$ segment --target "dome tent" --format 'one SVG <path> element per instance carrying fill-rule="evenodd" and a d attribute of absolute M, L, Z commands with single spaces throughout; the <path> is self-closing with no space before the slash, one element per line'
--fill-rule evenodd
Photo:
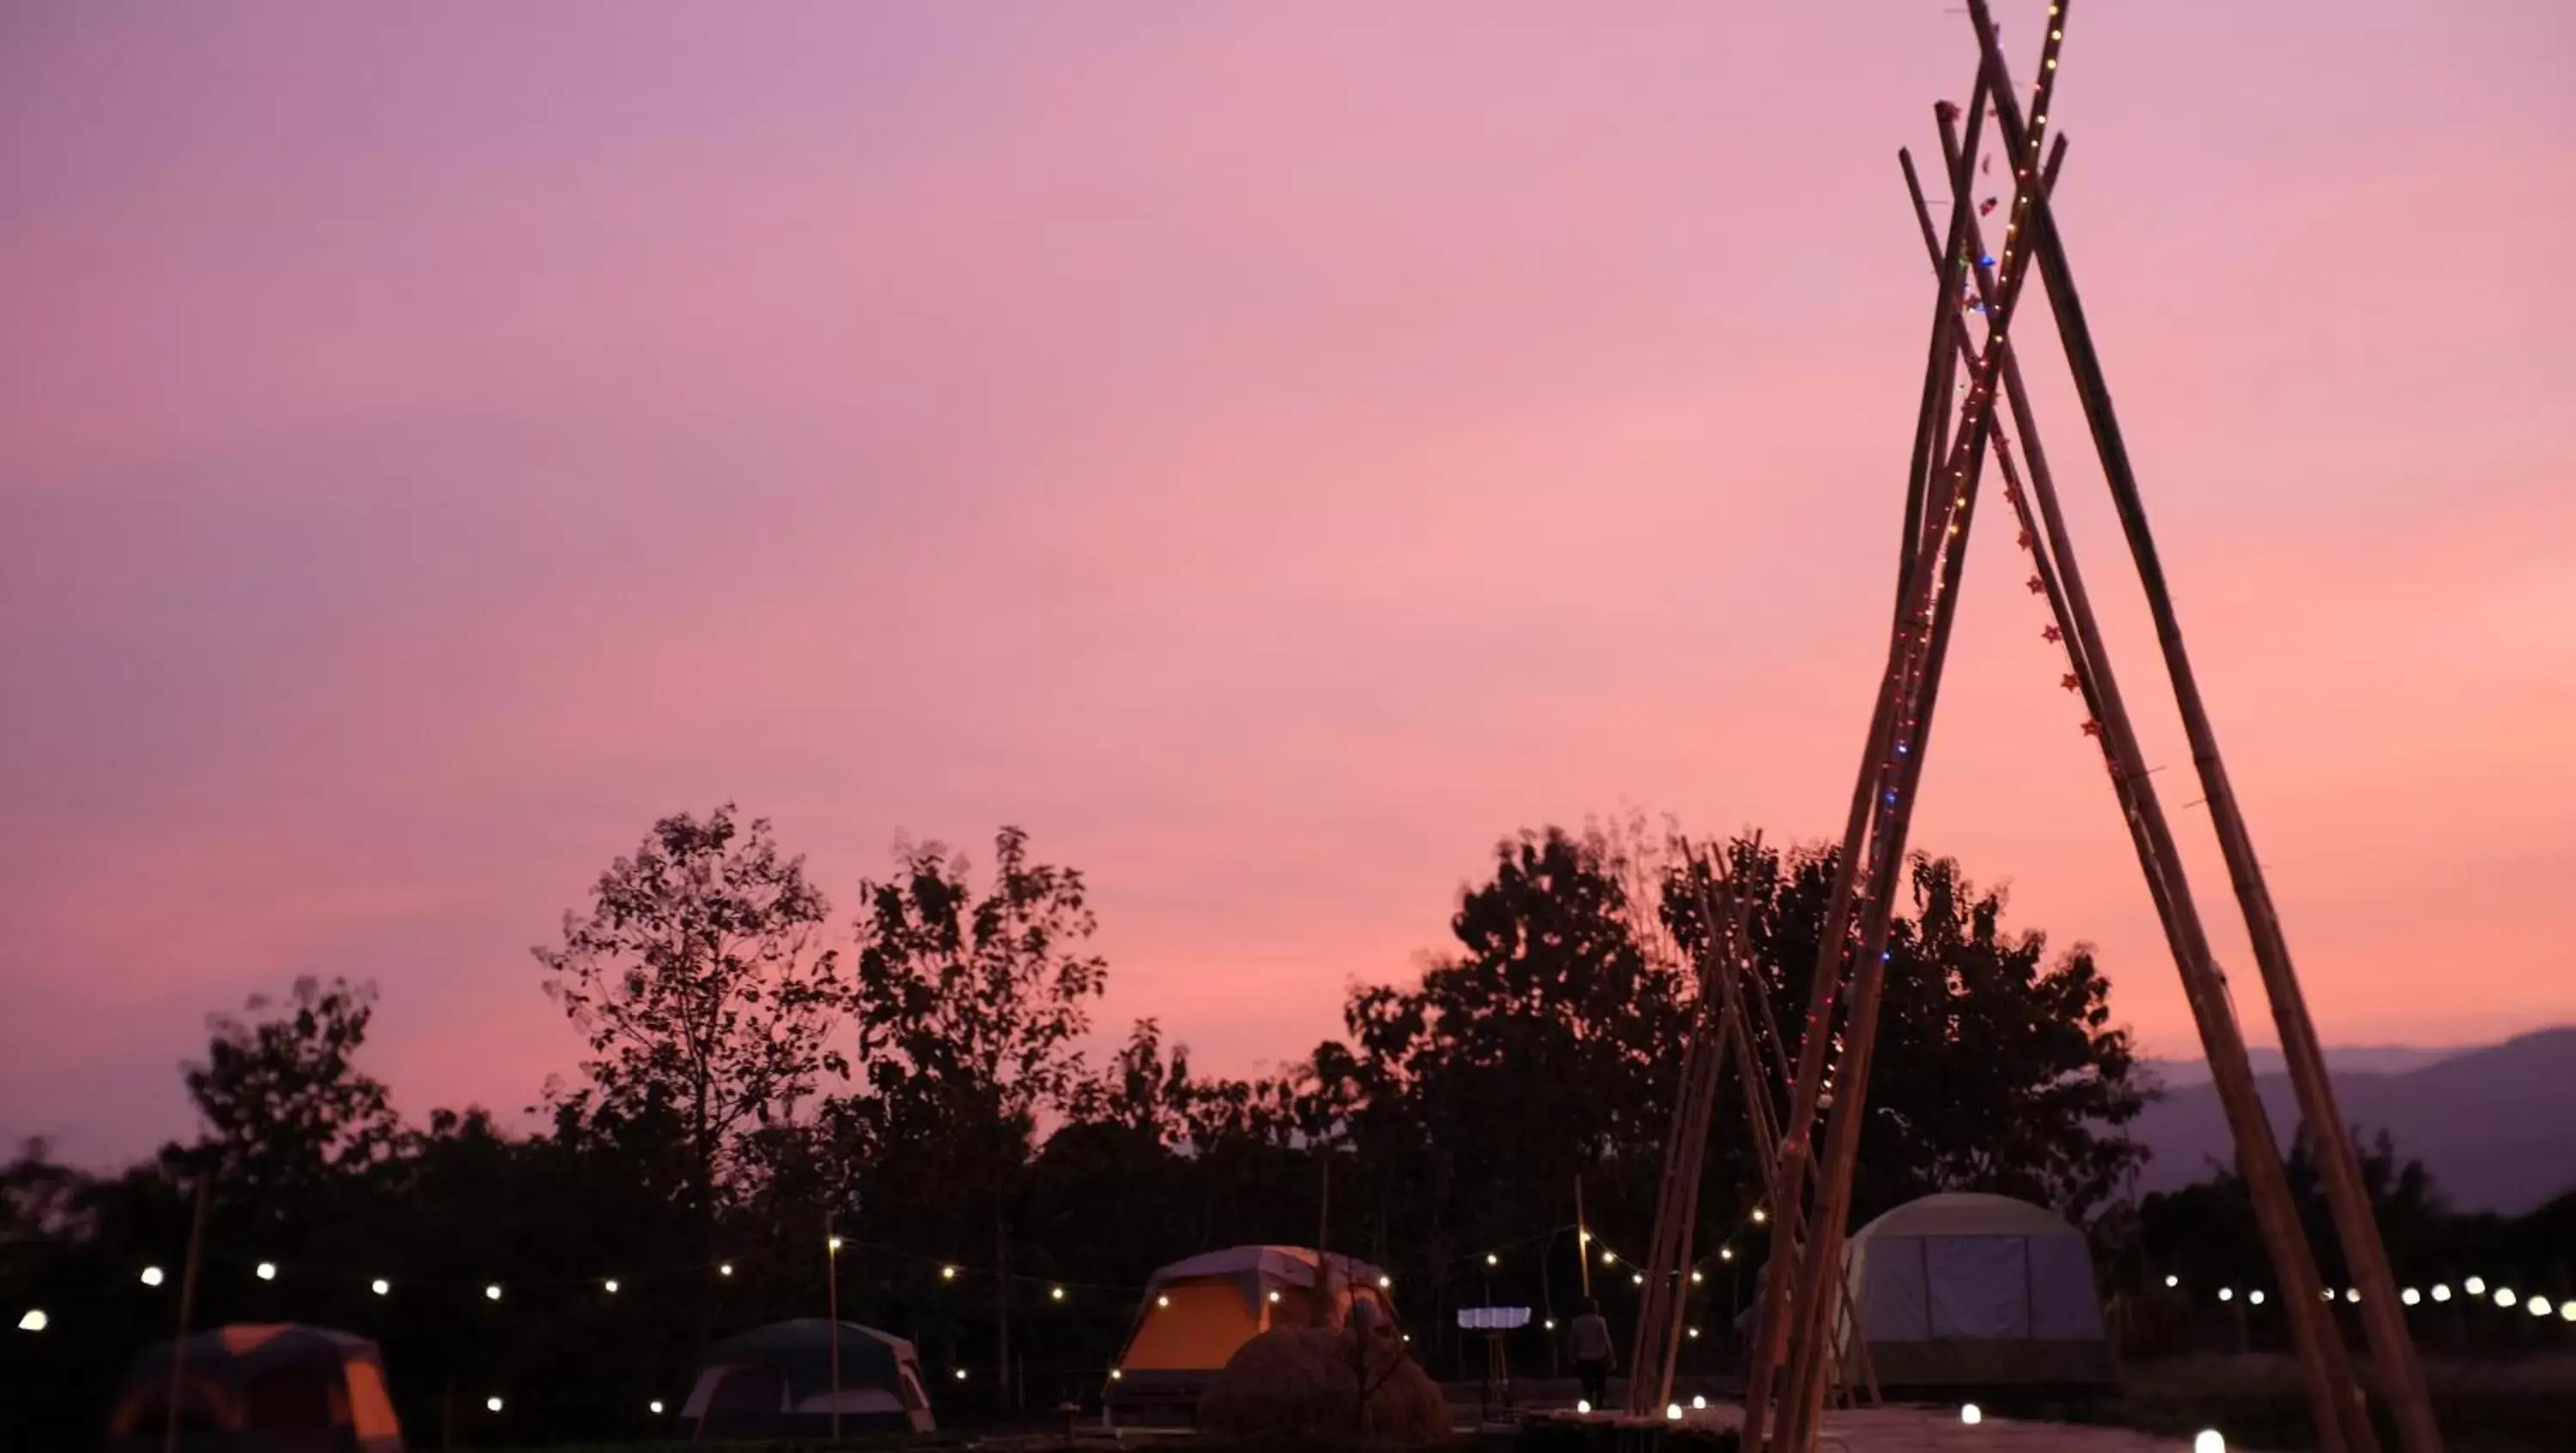
<path fill-rule="evenodd" d="M 833 1324 L 820 1317 L 766 1324 L 714 1344 L 701 1356 L 698 1375 L 680 1414 L 703 1436 L 788 1436 L 828 1434 L 836 1410 L 844 1431 L 908 1429 L 919 1433 L 936 1430 L 914 1346 L 906 1340 L 846 1320 L 838 1324 L 838 1393 L 833 1392 Z"/>
<path fill-rule="evenodd" d="M 386 1387 L 381 1356 L 374 1343 L 347 1333 L 291 1324 L 235 1324 L 146 1347 L 130 1365 L 111 1416 L 107 1446 L 112 1453 L 157 1453 L 164 1445 L 173 1393 L 173 1361 L 177 1359 L 180 1448 L 190 1453 L 402 1453 L 402 1438 Z"/>
<path fill-rule="evenodd" d="M 2116 1368 L 2103 1320 L 2088 1244 L 2083 1233 L 2043 1206 L 1984 1193 L 1942 1193 L 1901 1205 L 1860 1228 L 1845 1244 L 1844 1267 L 1860 1335 L 1881 1383 L 1896 1387 L 2025 1385 L 2082 1386 L 2116 1382 Z M 1856 1331 L 1847 1320 L 1841 1329 L 1846 1340 Z"/>
<path fill-rule="evenodd" d="M 1393 1328 L 1391 1306 L 1379 1268 L 1339 1254 L 1323 1255 L 1304 1247 L 1248 1245 L 1200 1254 L 1162 1267 L 1149 1278 L 1133 1328 L 1103 1395 L 1108 1407 L 1121 1412 L 1191 1409 L 1238 1350 L 1265 1331 L 1284 1326 L 1339 1327 L 1355 1319 L 1380 1328 Z"/>

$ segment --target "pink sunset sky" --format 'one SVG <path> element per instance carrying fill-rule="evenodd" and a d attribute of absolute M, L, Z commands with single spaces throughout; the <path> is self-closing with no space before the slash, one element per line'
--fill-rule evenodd
<path fill-rule="evenodd" d="M 1004 821 L 1090 875 L 1113 976 L 1103 1029 L 1149 1013 L 1221 1070 L 1292 1060 L 1335 1029 L 1345 984 L 1412 974 L 1500 835 L 1631 806 L 1792 841 L 1838 832 L 1880 659 L 1931 280 L 1893 157 L 1969 79 L 1967 21 L 1942 0 L 1698 4 L 439 6 L 15 4 L 0 19 L 0 1126 L 101 1160 L 187 1129 L 175 1065 L 203 1046 L 203 1015 L 308 972 L 376 980 L 384 997 L 371 1061 L 409 1115 L 471 1099 L 514 1112 L 578 1057 L 527 953 L 657 815 L 735 800 L 805 854 L 842 914 L 899 829 L 980 849 Z M 2060 209 L 2203 682 L 2328 1042 L 2470 1043 L 2576 1017 L 2562 915 L 2576 864 L 2576 12 L 2559 0 L 2131 3 L 2075 6 L 2057 123 L 2072 142 Z M 2095 944 L 2148 1051 L 2198 1052 L 2124 832 L 2008 538 L 1975 551 L 1914 841 L 2012 887 L 2014 922 Z M 2024 333 L 2112 646 L 2216 924 L 2233 916 L 2123 551 L 2045 328 Z M 2240 932 L 2221 941 L 2256 1039 L 2271 1039 Z M 2002 5 L 2026 73 L 2042 5 Z"/>

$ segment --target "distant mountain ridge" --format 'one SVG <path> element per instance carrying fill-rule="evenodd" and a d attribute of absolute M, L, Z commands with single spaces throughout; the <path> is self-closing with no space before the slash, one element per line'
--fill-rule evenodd
<path fill-rule="evenodd" d="M 2459 1210 L 2523 1214 L 2576 1186 L 2576 1025 L 2528 1033 L 2496 1045 L 2467 1049 L 2368 1047 L 2326 1051 L 2343 1117 L 2369 1134 L 2387 1131 L 2400 1157 L 2423 1161 L 2441 1193 Z M 2204 1063 L 2150 1062 L 2167 1092 L 2128 1128 L 2153 1156 L 2139 1178 L 2141 1191 L 2170 1190 L 2208 1177 L 2214 1164 L 2233 1164 L 2232 1142 Z M 2298 1120 L 2295 1098 L 2275 1050 L 2254 1051 L 2259 1093 L 2285 1146 Z"/>

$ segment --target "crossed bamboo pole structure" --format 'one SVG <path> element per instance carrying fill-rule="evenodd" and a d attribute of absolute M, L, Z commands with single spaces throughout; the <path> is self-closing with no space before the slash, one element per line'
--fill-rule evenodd
<path fill-rule="evenodd" d="M 1778 1134 L 1770 1086 L 1788 1083 L 1789 1065 L 1765 991 L 1744 981 L 1754 971 L 1746 926 L 1753 906 L 1717 850 L 1706 853 L 1678 838 L 1674 845 L 1696 905 L 1701 931 L 1695 951 L 1698 990 L 1667 1142 L 1638 1318 L 1633 1335 L 1626 1412 L 1649 1417 L 1668 1406 L 1682 1342 L 1700 1190 L 1719 1084 L 1730 1056 L 1736 1063 L 1755 1162 L 1766 1176 L 1765 1200 L 1778 1193 L 1767 1181 L 1777 1166 Z M 1872 1402 L 1880 1392 L 1864 1344 L 1851 1344 Z M 1755 1015 L 1772 1054 L 1767 1063 L 1756 1050 Z M 1857 1325 L 1847 1287 L 1839 1285 L 1844 1318 Z M 1758 834 L 1745 849 L 1758 851 Z"/>
<path fill-rule="evenodd" d="M 2442 1445 L 2376 1225 L 2280 926 L 2196 685 L 2101 368 L 2048 200 L 2064 145 L 2039 165 L 2062 46 L 2067 0 L 2055 2 L 2026 119 L 1985 0 L 1967 0 L 1981 58 L 1963 133 L 1955 109 L 1937 109 L 1952 203 L 1946 240 L 1938 234 L 1909 154 L 1899 153 L 1938 284 L 1900 547 L 1898 604 L 1884 677 L 1854 795 L 1774 1184 L 1775 1237 L 1746 1391 L 1745 1449 L 1805 1453 L 1815 1446 L 1840 1304 L 1825 1288 L 1842 1282 L 1840 1260 L 1887 957 L 1886 940 L 1984 458 L 1990 443 L 2052 623 L 2043 634 L 2068 650 L 2067 688 L 2081 693 L 2195 1018 L 2282 1290 L 2322 1447 L 2332 1453 L 2378 1453 L 2377 1436 L 2289 1190 L 2229 997 L 2100 637 L 2008 335 L 2022 285 L 2035 262 L 2149 607 L 2234 890 L 2245 917 L 2341 1246 L 2357 1282 L 2376 1382 L 2407 1453 L 2439 1453 Z M 1991 261 L 1972 203 L 1981 124 L 1990 114 L 2014 179 L 2001 261 Z M 1996 416 L 2007 405 L 2030 470 L 2026 489 Z M 1981 342 L 1960 312 L 1971 296 L 1989 320 Z M 1961 365 L 1969 375 L 1954 426 L 1949 401 Z M 1814 1140 L 1817 1113 L 1827 1113 L 1821 1150 Z"/>

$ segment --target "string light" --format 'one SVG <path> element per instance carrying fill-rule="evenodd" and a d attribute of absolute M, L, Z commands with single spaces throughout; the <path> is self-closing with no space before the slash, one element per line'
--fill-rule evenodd
<path fill-rule="evenodd" d="M 2437 1284 L 2432 1288 L 2431 1295 L 2433 1300 L 2437 1303 L 2446 1303 L 2452 1299 L 2452 1292 L 2447 1284 Z"/>
<path fill-rule="evenodd" d="M 1156 1299 L 1156 1304 L 1158 1308 L 1167 1308 L 1171 1305 L 1170 1298 L 1166 1295 L 1158 1295 Z"/>
<path fill-rule="evenodd" d="M 1491 1267 L 1499 1266 L 1499 1258 L 1497 1254 L 1489 1252 L 1484 1258 L 1486 1266 Z"/>
<path fill-rule="evenodd" d="M 34 1333 L 46 1330 L 49 1320 L 47 1314 L 41 1309 L 30 1309 L 23 1313 L 17 1324 L 18 1331 Z"/>
<path fill-rule="evenodd" d="M 1983 1416 L 1981 1408 L 1973 1402 L 1962 1404 L 1960 1411 L 1960 1421 L 1967 1426 L 1975 1426 L 1981 1423 Z"/>
<path fill-rule="evenodd" d="M 1698 1270 L 1694 1269 L 1690 1274 L 1690 1281 L 1695 1285 L 1702 1284 L 1703 1280 L 1702 1273 Z"/>
<path fill-rule="evenodd" d="M 961 1367 L 955 1370 L 954 1375 L 954 1379 L 961 1382 L 967 1380 L 968 1374 L 967 1370 Z"/>
<path fill-rule="evenodd" d="M 1109 1372 L 1110 1379 L 1114 1381 L 1123 1380 L 1123 1370 L 1116 1368 L 1112 1368 Z"/>
<path fill-rule="evenodd" d="M 1616 1264 L 1617 1258 L 1614 1252 L 1605 1250 L 1602 1256 L 1602 1264 L 1607 1266 Z"/>
<path fill-rule="evenodd" d="M 843 1249 L 843 1238 L 837 1235 L 832 1235 L 827 1238 L 827 1247 L 828 1251 L 835 1253 Z"/>
<path fill-rule="evenodd" d="M 1391 1289 L 1392 1283 L 1391 1276 L 1382 1274 L 1379 1278 L 1379 1285 L 1381 1289 Z"/>
<path fill-rule="evenodd" d="M 1700 1329 L 1695 1326 L 1686 1329 L 1688 1338 L 1697 1339 L 1700 1335 Z"/>
<path fill-rule="evenodd" d="M 2485 1293 L 2487 1285 L 2482 1277 L 2473 1275 L 2464 1280 L 2463 1289 L 2471 1296 L 2479 1296 Z"/>
<path fill-rule="evenodd" d="M 1665 1415 L 1669 1421 L 1680 1421 L 1683 1416 L 1683 1411 L 1679 1403 L 1668 1404 Z"/>
<path fill-rule="evenodd" d="M 1268 1301 L 1274 1304 L 1281 1302 L 1281 1293 L 1274 1289 L 1268 1293 Z"/>
<path fill-rule="evenodd" d="M 502 1300 L 503 1295 L 503 1289 L 500 1284 L 495 1283 L 486 1285 L 485 1292 L 486 1299 L 495 1302 Z"/>
<path fill-rule="evenodd" d="M 2495 1295 L 2497 1305 L 2509 1309 L 2516 1304 L 2518 1297 L 2509 1289 L 2499 1289 Z"/>
<path fill-rule="evenodd" d="M 1767 1222 L 1768 1218 L 1767 1209 L 1758 1207 L 1753 1210 L 1750 1218 L 1753 1223 L 1760 1224 Z"/>
<path fill-rule="evenodd" d="M 385 1278 L 375 1278 L 370 1285 L 370 1289 L 373 1294 L 381 1297 L 389 1294 L 392 1284 Z"/>
<path fill-rule="evenodd" d="M 2193 1453 L 2225 1453 L 2226 1447 L 2224 1440 L 2220 1433 L 2213 1429 L 2205 1429 L 2196 1434 L 2193 1445 Z"/>
<path fill-rule="evenodd" d="M 1692 1406 L 1694 1410 L 1704 1410 L 1708 1407 L 1705 1395 L 1695 1395 L 1692 1400 Z"/>
<path fill-rule="evenodd" d="M 958 1268 L 953 1265 L 944 1265 L 941 1270 L 941 1278 L 945 1281 L 954 1281 L 958 1274 Z"/>
<path fill-rule="evenodd" d="M 2249 1302 L 2253 1305 L 2260 1306 L 2265 1302 L 2266 1293 L 2258 1289 L 2250 1292 L 2248 1298 Z"/>
<path fill-rule="evenodd" d="M 606 1293 L 613 1295 L 619 1292 L 620 1286 L 619 1281 L 615 1278 L 608 1278 L 603 1281 L 603 1288 Z"/>
<path fill-rule="evenodd" d="M 1645 1280 L 1642 1273 L 1632 1273 L 1632 1283 L 1642 1286 Z"/>
<path fill-rule="evenodd" d="M 1579 1415 L 1589 1415 L 1593 1409 L 1588 1400 L 1577 1399 L 1576 1410 Z"/>
<path fill-rule="evenodd" d="M 1731 1246 L 1725 1246 L 1720 1248 L 1719 1255 L 1721 1260 L 1730 1261 L 1735 1257 Z"/>
<path fill-rule="evenodd" d="M 496 1414 L 500 1413 L 504 1407 L 504 1400 L 498 1395 L 487 1397 L 485 1404 L 487 1411 Z"/>
<path fill-rule="evenodd" d="M 277 1275 L 277 1268 L 273 1263 L 264 1261 L 256 1265 L 254 1273 L 257 1278 L 264 1281 L 273 1281 Z"/>
<path fill-rule="evenodd" d="M 2526 1310 L 2534 1316 L 2547 1317 L 2552 1310 L 2546 1298 L 2539 1294 L 2533 1294 L 2526 1303 Z"/>
<path fill-rule="evenodd" d="M 2165 1279 L 2164 1284 L 2168 1289 L 2178 1288 L 2180 1281 L 2179 1275 L 2173 1274 L 2168 1274 Z"/>
<path fill-rule="evenodd" d="M 144 1286 L 157 1287 L 163 1284 L 165 1277 L 162 1269 L 156 1265 L 148 1265 L 141 1270 L 140 1281 Z"/>
<path fill-rule="evenodd" d="M 2576 1300 L 2561 1302 L 2559 1309 L 2560 1319 L 2576 1324 Z"/>
<path fill-rule="evenodd" d="M 1065 1299 L 1066 1291 L 1062 1286 L 1051 1287 L 1051 1299 L 1061 1301 Z"/>
<path fill-rule="evenodd" d="M 2418 1305 L 2422 1299 L 2418 1290 L 2409 1286 L 2401 1291 L 2401 1302 L 2405 1305 L 2410 1307 Z"/>
<path fill-rule="evenodd" d="M 734 1275 L 734 1268 L 730 1262 L 719 1264 L 718 1269 L 719 1275 L 728 1278 Z"/>
<path fill-rule="evenodd" d="M 2222 1287 L 2217 1291 L 2217 1298 L 2221 1303 L 2233 1301 L 2234 1292 L 2232 1288 Z"/>
<path fill-rule="evenodd" d="M 2346 1294 L 2346 1302 L 2351 1303 L 2358 1303 L 2362 1297 L 2358 1288 L 2348 1288 Z"/>
<path fill-rule="evenodd" d="M 658 1416 L 664 1413 L 664 1403 L 657 1399 L 648 1402 L 648 1409 L 651 1414 Z"/>

